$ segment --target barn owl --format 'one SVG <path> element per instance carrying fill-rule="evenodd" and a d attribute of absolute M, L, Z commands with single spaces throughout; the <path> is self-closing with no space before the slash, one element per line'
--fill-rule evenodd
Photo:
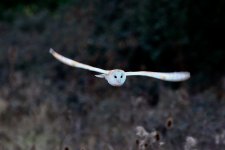
<path fill-rule="evenodd" d="M 122 86 L 126 80 L 126 77 L 131 76 L 144 76 L 151 77 L 159 79 L 166 81 L 172 81 L 174 82 L 187 80 L 190 76 L 190 73 L 188 72 L 178 72 L 166 73 L 156 72 L 144 71 L 126 72 L 120 69 L 106 70 L 98 68 L 88 65 L 72 60 L 61 55 L 56 52 L 55 52 L 51 47 L 49 52 L 56 58 L 56 59 L 65 64 L 70 66 L 84 69 L 100 73 L 101 74 L 95 75 L 95 76 L 99 78 L 102 78 L 106 79 L 109 84 L 113 86 Z"/>

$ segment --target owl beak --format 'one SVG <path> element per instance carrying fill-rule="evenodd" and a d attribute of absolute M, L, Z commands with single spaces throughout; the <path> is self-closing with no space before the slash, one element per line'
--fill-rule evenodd
<path fill-rule="evenodd" d="M 122 83 L 122 80 L 117 80 L 117 83 L 120 84 Z"/>

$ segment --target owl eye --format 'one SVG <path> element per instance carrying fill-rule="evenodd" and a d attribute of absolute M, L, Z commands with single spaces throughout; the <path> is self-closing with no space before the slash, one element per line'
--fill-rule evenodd
<path fill-rule="evenodd" d="M 121 75 L 121 78 L 123 78 L 123 75 Z"/>
<path fill-rule="evenodd" d="M 115 78 L 117 78 L 116 74 L 114 77 Z"/>

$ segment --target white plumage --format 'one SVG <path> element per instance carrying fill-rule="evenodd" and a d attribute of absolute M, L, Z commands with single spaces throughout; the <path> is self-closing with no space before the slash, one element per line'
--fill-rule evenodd
<path fill-rule="evenodd" d="M 188 72 L 178 72 L 164 73 L 158 72 L 142 71 L 130 72 L 126 72 L 120 69 L 106 70 L 98 68 L 88 65 L 72 60 L 61 55 L 57 53 L 51 48 L 50 51 L 51 54 L 58 60 L 65 64 L 70 66 L 84 69 L 100 73 L 102 73 L 94 76 L 101 78 L 105 78 L 111 86 L 119 86 L 123 85 L 126 80 L 126 77 L 131 76 L 145 76 L 160 79 L 166 81 L 170 81 L 174 82 L 188 80 L 186 79 L 190 78 L 190 73 Z"/>

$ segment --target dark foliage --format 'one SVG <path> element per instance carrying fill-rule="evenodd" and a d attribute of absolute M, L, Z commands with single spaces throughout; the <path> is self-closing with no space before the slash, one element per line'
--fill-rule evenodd
<path fill-rule="evenodd" d="M 206 150 L 217 149 L 223 149 L 225 138 L 224 120 L 225 116 L 225 82 L 224 75 L 225 45 L 223 41 L 225 22 L 225 0 L 214 1 L 210 0 L 161 0 L 157 1 L 149 0 L 95 0 L 89 1 L 67 0 L 25 1 L 2 0 L 0 4 L 0 100 L 0 149 L 58 149 L 62 150 L 75 149 L 95 150 L 110 149 L 130 149 L 132 144 L 145 147 L 146 149 L 152 145 L 142 139 L 136 140 L 134 129 L 141 124 L 148 131 L 157 130 L 153 140 L 157 140 L 158 144 L 162 141 L 166 144 L 159 148 L 170 150 L 183 149 L 185 144 L 185 138 L 190 140 L 197 139 L 197 148 Z M 129 78 L 123 87 L 115 88 L 108 85 L 104 80 L 96 79 L 94 73 L 79 69 L 74 69 L 55 60 L 48 52 L 50 47 L 67 57 L 95 66 L 108 69 L 121 68 L 128 70 L 175 71 L 186 70 L 191 72 L 191 79 L 181 83 L 173 83 L 163 82 L 149 78 Z"/>

